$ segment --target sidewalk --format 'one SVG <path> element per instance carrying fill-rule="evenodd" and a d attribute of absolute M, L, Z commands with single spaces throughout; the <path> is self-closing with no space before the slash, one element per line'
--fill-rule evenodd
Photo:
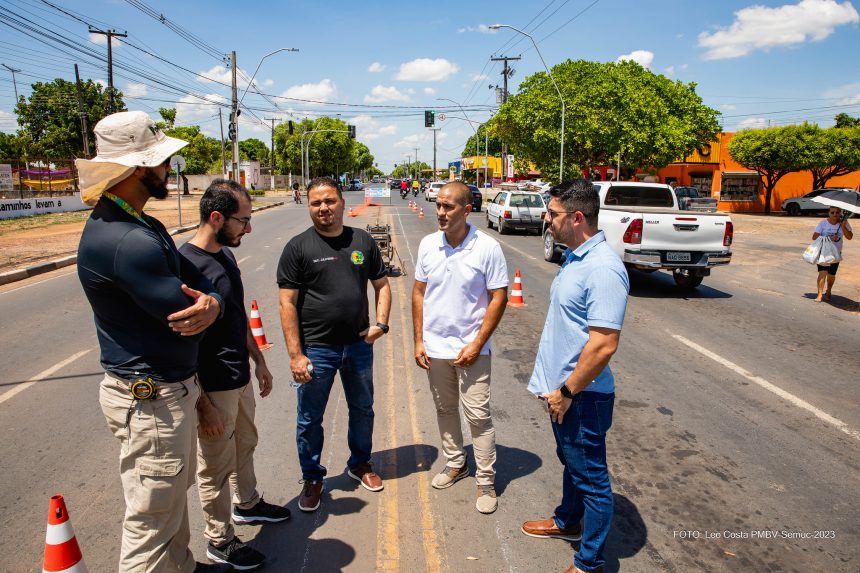
<path fill-rule="evenodd" d="M 81 234 L 90 211 L 73 213 L 63 213 L 55 219 L 71 221 L 25 229 L 0 232 L 0 285 L 14 282 L 76 263 L 76 253 Z M 175 194 L 162 201 L 152 201 L 147 204 L 146 212 L 161 221 L 173 236 L 194 229 L 198 227 L 200 193 L 182 197 L 182 226 L 179 225 L 179 214 Z M 254 197 L 254 212 L 286 203 L 278 198 Z"/>

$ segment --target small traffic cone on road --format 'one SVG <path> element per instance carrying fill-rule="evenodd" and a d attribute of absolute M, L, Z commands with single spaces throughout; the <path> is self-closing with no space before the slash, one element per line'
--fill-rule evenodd
<path fill-rule="evenodd" d="M 261 351 L 271 348 L 273 345 L 267 342 L 263 326 L 258 307 L 257 301 L 252 299 L 249 321 L 250 326 L 253 336 L 258 347 Z"/>
<path fill-rule="evenodd" d="M 83 560 L 81 551 L 77 542 L 62 495 L 55 495 L 50 499 L 43 565 L 43 573 L 87 573 L 87 569 Z"/>
<path fill-rule="evenodd" d="M 354 217 L 356 216 L 353 211 L 353 209 L 351 206 L 348 211 L 348 217 Z"/>
<path fill-rule="evenodd" d="M 511 292 L 511 297 L 506 305 L 513 307 L 525 307 L 528 305 L 524 302 L 523 295 L 521 277 L 520 270 L 517 268 L 514 281 Z"/>
<path fill-rule="evenodd" d="M 422 207 L 419 212 L 419 218 L 425 218 L 424 212 Z"/>

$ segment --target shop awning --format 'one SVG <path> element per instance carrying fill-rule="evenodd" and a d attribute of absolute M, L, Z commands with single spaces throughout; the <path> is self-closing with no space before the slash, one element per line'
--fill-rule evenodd
<path fill-rule="evenodd" d="M 758 172 L 753 171 L 751 172 L 722 172 L 722 176 L 727 177 L 758 177 L 760 176 Z"/>

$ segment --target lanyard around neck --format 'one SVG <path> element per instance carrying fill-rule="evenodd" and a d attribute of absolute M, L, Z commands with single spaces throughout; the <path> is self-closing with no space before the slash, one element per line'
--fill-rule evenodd
<path fill-rule="evenodd" d="M 104 192 L 104 196 L 111 200 L 115 203 L 127 213 L 135 218 L 149 227 L 151 227 L 142 216 L 142 212 L 139 212 L 135 209 L 125 200 L 109 192 Z"/>

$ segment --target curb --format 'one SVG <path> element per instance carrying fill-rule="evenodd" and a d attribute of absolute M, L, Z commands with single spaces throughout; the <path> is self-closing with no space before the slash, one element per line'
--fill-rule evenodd
<path fill-rule="evenodd" d="M 35 276 L 76 264 L 77 260 L 77 255 L 71 255 L 25 268 L 7 272 L 0 273 L 0 286 L 19 281 Z M 198 228 L 200 224 L 195 224 L 176 228 L 169 231 L 169 236 L 174 236 Z M 286 204 L 286 200 L 254 208 L 251 211 L 255 212 L 268 209 Z"/>

